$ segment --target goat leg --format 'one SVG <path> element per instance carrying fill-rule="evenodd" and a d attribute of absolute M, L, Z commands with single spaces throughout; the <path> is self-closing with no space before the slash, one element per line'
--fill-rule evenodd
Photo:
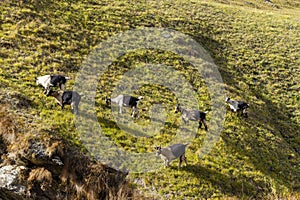
<path fill-rule="evenodd" d="M 205 119 L 203 119 L 202 122 L 204 124 L 205 130 L 206 132 L 208 129 L 208 127 Z"/>
<path fill-rule="evenodd" d="M 184 159 L 185 164 L 187 167 L 187 159 L 185 155 L 185 153 L 183 157 Z"/>
<path fill-rule="evenodd" d="M 184 117 L 182 118 L 186 126 L 187 124 L 188 126 L 188 119 L 185 119 Z"/>
<path fill-rule="evenodd" d="M 202 126 L 202 120 L 199 120 L 199 124 L 198 128 L 200 129 Z"/>
<path fill-rule="evenodd" d="M 185 166 L 187 166 L 187 159 L 185 155 L 185 152 L 181 157 L 180 155 L 180 161 L 179 166 L 180 168 L 183 160 L 185 162 Z"/>
<path fill-rule="evenodd" d="M 60 84 L 60 89 L 64 91 L 65 89 L 65 84 Z"/>
<path fill-rule="evenodd" d="M 244 109 L 243 112 L 244 117 L 247 118 L 248 118 L 248 114 L 246 109 Z"/>
<path fill-rule="evenodd" d="M 46 94 L 47 95 L 50 91 L 52 87 L 53 86 L 49 85 L 45 88 L 45 90 L 44 94 Z"/>
<path fill-rule="evenodd" d="M 169 162 L 170 161 L 166 160 L 164 162 L 165 167 L 164 165 L 165 168 L 169 166 Z"/>
<path fill-rule="evenodd" d="M 45 88 L 44 94 L 47 95 L 49 94 L 47 93 L 49 93 L 51 88 L 50 87 L 46 87 L 48 88 Z"/>
<path fill-rule="evenodd" d="M 181 168 L 181 166 L 183 159 L 183 155 L 179 157 L 179 163 L 178 168 Z"/>
<path fill-rule="evenodd" d="M 132 110 L 132 116 L 133 118 L 137 115 L 139 114 L 138 108 L 137 107 L 133 107 Z"/>
<path fill-rule="evenodd" d="M 74 113 L 74 103 L 72 101 L 71 106 L 71 112 Z"/>

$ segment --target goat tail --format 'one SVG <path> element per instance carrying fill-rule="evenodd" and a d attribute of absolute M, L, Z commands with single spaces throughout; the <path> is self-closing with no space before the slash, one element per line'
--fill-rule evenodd
<path fill-rule="evenodd" d="M 184 143 L 186 144 L 182 144 L 187 147 L 188 146 L 192 143 Z"/>
<path fill-rule="evenodd" d="M 70 80 L 72 78 L 68 77 L 65 77 L 66 80 Z"/>

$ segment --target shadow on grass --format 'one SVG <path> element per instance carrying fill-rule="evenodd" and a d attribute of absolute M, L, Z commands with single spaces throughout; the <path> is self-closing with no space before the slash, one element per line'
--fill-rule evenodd
<path fill-rule="evenodd" d="M 285 186 L 291 190 L 297 191 L 300 187 L 300 169 L 298 164 L 300 161 L 300 134 L 299 136 L 300 125 L 290 120 L 290 113 L 286 105 L 273 102 L 264 95 L 270 93 L 263 87 L 258 86 L 254 87 L 250 87 L 249 96 L 254 96 L 264 103 L 259 105 L 255 102 L 250 102 L 249 117 L 248 119 L 237 117 L 233 120 L 238 122 L 240 124 L 235 124 L 234 135 L 227 135 L 222 137 L 229 149 L 241 155 L 247 156 L 256 169 L 274 180 L 281 185 Z M 235 79 L 231 79 L 230 85 L 237 86 L 239 82 L 247 83 L 247 80 L 239 77 Z M 241 90 L 239 96 L 244 96 Z M 240 135 L 239 139 L 235 138 L 236 135 Z M 239 88 L 234 88 L 238 91 L 239 91 Z M 233 114 L 229 117 L 235 117 Z"/>
<path fill-rule="evenodd" d="M 238 178 L 233 175 L 226 175 L 221 173 L 216 170 L 207 168 L 200 165 L 188 165 L 182 168 L 182 169 L 188 172 L 189 173 L 193 173 L 195 177 L 199 178 L 199 180 L 203 180 L 209 182 L 213 185 L 213 187 L 219 190 L 224 194 L 231 196 L 235 196 L 239 198 L 240 199 L 253 199 L 262 198 L 262 194 L 266 195 L 271 192 L 262 185 L 267 183 L 260 183 L 258 184 L 253 181 L 255 180 L 250 180 Z"/>
<path fill-rule="evenodd" d="M 233 64 L 229 63 L 227 58 L 232 57 L 236 51 L 232 45 L 228 43 L 219 43 L 208 37 L 202 36 L 195 36 L 197 40 L 208 50 L 218 66 L 223 79 L 224 83 L 232 87 L 231 93 L 241 97 L 245 101 L 254 97 L 263 102 L 263 104 L 249 101 L 250 105 L 249 114 L 249 118 L 237 117 L 233 115 L 226 115 L 235 118 L 231 120 L 235 123 L 232 125 L 234 134 L 230 135 L 221 135 L 229 149 L 238 154 L 249 157 L 249 162 L 253 164 L 256 169 L 274 180 L 281 185 L 283 185 L 292 190 L 299 191 L 300 185 L 300 170 L 299 166 L 300 158 L 300 125 L 296 122 L 291 121 L 291 114 L 285 103 L 278 99 L 280 103 L 273 102 L 268 96 L 271 96 L 272 91 L 262 84 L 258 85 L 258 80 L 255 78 L 255 84 L 249 82 L 244 73 L 251 75 L 253 71 L 258 70 L 250 66 L 233 66 L 234 69 L 227 68 Z M 217 172 L 208 170 L 201 167 L 191 167 L 191 169 L 199 170 L 209 174 L 209 176 L 226 180 L 230 182 L 233 180 Z M 233 194 L 237 195 L 242 194 L 242 191 L 231 192 L 232 188 L 230 186 L 219 183 L 219 181 L 214 182 L 229 194 Z M 243 83 L 248 85 L 249 89 L 246 91 L 239 87 L 239 83 Z M 248 193 L 250 197 L 257 193 L 255 189 L 251 189 Z M 257 183 L 244 183 L 250 188 Z M 226 49 L 225 53 L 219 53 Z M 240 134 L 239 138 L 235 137 Z"/>
<path fill-rule="evenodd" d="M 211 169 L 198 165 L 188 165 L 181 168 L 181 169 L 186 171 L 189 173 L 191 173 L 200 180 L 203 180 L 211 183 L 216 189 L 221 190 L 221 192 L 227 195 L 232 196 L 237 196 L 240 198 L 245 199 L 254 198 L 258 198 L 261 193 L 256 185 L 250 182 L 245 179 L 239 179 L 233 176 L 231 176 L 225 175 L 215 170 Z M 201 197 L 205 198 L 204 196 Z M 210 196 L 206 197 L 209 198 Z"/>

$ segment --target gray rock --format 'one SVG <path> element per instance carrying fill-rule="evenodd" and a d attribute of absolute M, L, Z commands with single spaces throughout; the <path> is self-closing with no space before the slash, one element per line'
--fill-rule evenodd
<path fill-rule="evenodd" d="M 2 188 L 13 192 L 19 195 L 24 195 L 26 190 L 26 188 L 25 186 L 20 184 L 19 181 L 19 177 L 22 172 L 22 171 L 26 169 L 26 167 L 22 166 L 12 165 L 8 165 L 0 168 L 0 188 Z"/>

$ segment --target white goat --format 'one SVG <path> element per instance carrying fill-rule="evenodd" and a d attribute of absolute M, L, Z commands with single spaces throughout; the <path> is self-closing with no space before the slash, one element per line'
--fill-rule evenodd
<path fill-rule="evenodd" d="M 227 97 L 225 101 L 227 102 L 225 103 L 228 103 L 231 110 L 235 112 L 237 112 L 242 111 L 242 115 L 245 115 L 243 116 L 248 117 L 247 110 L 248 107 L 249 109 L 249 104 L 243 101 L 231 100 L 231 99 Z"/>
<path fill-rule="evenodd" d="M 58 85 L 60 89 L 64 91 L 65 89 L 65 87 L 66 81 L 70 79 L 71 78 L 60 75 L 45 75 L 37 78 L 36 83 L 37 85 L 41 85 L 43 86 L 45 90 L 44 94 L 48 93 L 52 86 L 53 87 L 58 87 Z"/>
<path fill-rule="evenodd" d="M 132 109 L 132 117 L 134 117 L 139 112 L 137 107 L 139 102 L 139 101 L 143 99 L 143 96 L 138 97 L 138 98 L 132 96 L 126 95 L 121 95 L 123 94 L 119 95 L 115 98 L 107 98 L 106 96 L 106 102 L 107 106 L 110 105 L 111 102 L 116 103 L 119 107 L 119 112 L 121 115 L 122 111 L 122 107 L 131 107 Z"/>
<path fill-rule="evenodd" d="M 171 161 L 177 158 L 179 158 L 179 163 L 178 168 L 182 167 L 181 166 L 182 161 L 184 161 L 187 166 L 187 160 L 185 156 L 186 148 L 186 146 L 189 144 L 175 144 L 168 147 L 162 148 L 160 147 L 162 146 L 156 147 L 155 148 L 156 152 L 156 156 L 160 156 L 163 160 L 164 162 L 165 168 L 168 167 Z"/>

